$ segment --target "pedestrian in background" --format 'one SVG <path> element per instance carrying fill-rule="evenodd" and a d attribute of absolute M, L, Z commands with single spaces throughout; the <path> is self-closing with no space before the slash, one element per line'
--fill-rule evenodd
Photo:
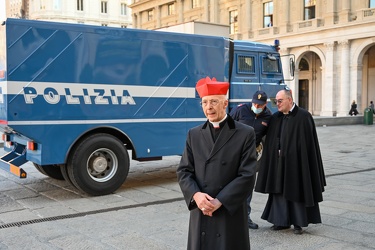
<path fill-rule="evenodd" d="M 314 120 L 309 112 L 297 106 L 293 101 L 291 90 L 280 90 L 276 96 L 276 100 L 278 111 L 272 115 L 261 160 L 255 191 L 269 194 L 267 203 L 261 218 L 273 224 L 271 229 L 276 230 L 288 229 L 292 225 L 294 225 L 294 234 L 302 234 L 302 227 L 306 227 L 311 223 L 321 223 L 319 204 L 323 199 L 324 187 L 326 183 L 321 155 Z"/>
<path fill-rule="evenodd" d="M 202 100 L 203 111 L 208 120 L 203 124 L 189 130 L 184 151 L 177 169 L 178 181 L 190 213 L 188 244 L 187 249 L 225 250 L 230 249 L 250 249 L 249 230 L 247 224 L 247 210 L 246 199 L 249 192 L 254 186 L 256 170 L 256 160 L 255 133 L 253 128 L 233 120 L 226 112 L 228 101 L 226 97 L 229 86 L 228 82 L 217 82 L 215 78 L 211 79 L 207 77 L 198 81 L 196 89 Z"/>
<path fill-rule="evenodd" d="M 369 109 L 370 108 L 372 111 L 374 115 L 375 113 L 374 105 L 373 101 L 370 101 Z"/>
<path fill-rule="evenodd" d="M 253 96 L 251 103 L 241 104 L 235 108 L 231 110 L 230 115 L 233 119 L 240 122 L 250 126 L 254 128 L 256 136 L 257 158 L 258 161 L 257 166 L 257 170 L 260 158 L 262 155 L 263 146 L 262 139 L 266 135 L 268 127 L 269 120 L 271 117 L 272 113 L 267 107 L 267 94 L 263 91 L 256 91 Z M 253 193 L 253 189 L 252 188 L 247 199 L 248 211 L 248 220 L 247 218 L 249 228 L 254 229 L 258 229 L 259 225 L 252 221 L 250 216 L 251 210 L 251 205 L 250 205 Z"/>
<path fill-rule="evenodd" d="M 354 116 L 352 115 L 356 116 L 358 113 L 357 109 L 357 105 L 354 99 L 351 105 L 351 108 L 349 112 L 349 115 Z"/>

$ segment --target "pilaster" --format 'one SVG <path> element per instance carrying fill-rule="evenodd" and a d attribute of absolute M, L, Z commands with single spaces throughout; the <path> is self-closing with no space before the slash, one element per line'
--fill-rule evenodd
<path fill-rule="evenodd" d="M 350 0 L 341 0 L 342 7 L 340 12 L 339 13 L 339 22 L 340 24 L 344 24 L 350 21 Z"/>
<path fill-rule="evenodd" d="M 347 116 L 348 114 L 348 110 L 350 106 L 350 75 L 349 54 L 349 41 L 347 40 L 342 40 L 344 41 L 339 41 L 339 45 L 341 49 L 341 71 L 339 84 L 338 86 L 340 90 L 340 97 L 339 109 L 337 115 L 338 116 Z"/>
<path fill-rule="evenodd" d="M 184 10 L 184 0 L 177 0 L 177 8 L 179 9 L 178 14 L 178 23 L 183 23 L 184 21 L 184 14 L 183 16 Z"/>
<path fill-rule="evenodd" d="M 323 18 L 324 16 L 324 22 L 325 26 L 330 26 L 336 23 L 336 17 L 337 13 L 335 12 L 335 8 L 334 6 L 336 2 L 335 0 L 331 0 L 327 1 L 324 1 L 325 8 L 324 9 L 324 13 Z"/>
<path fill-rule="evenodd" d="M 323 116 L 333 116 L 335 115 L 333 102 L 335 98 L 334 97 L 334 60 L 334 56 L 335 42 L 328 42 L 330 43 L 325 43 L 324 45 L 326 49 L 326 66 L 324 69 L 324 74 L 325 84 L 322 90 L 322 110 L 320 115 Z"/>

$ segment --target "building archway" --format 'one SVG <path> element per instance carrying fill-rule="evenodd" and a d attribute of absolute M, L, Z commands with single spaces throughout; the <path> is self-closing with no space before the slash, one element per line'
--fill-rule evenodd
<path fill-rule="evenodd" d="M 370 101 L 375 101 L 375 45 L 373 45 L 369 48 L 368 48 L 364 54 L 362 62 L 363 67 L 362 78 L 362 109 L 363 109 L 369 106 Z"/>
<path fill-rule="evenodd" d="M 319 115 L 321 111 L 321 103 L 322 81 L 322 63 L 320 58 L 315 52 L 309 51 L 302 54 L 301 55 L 299 60 L 297 60 L 298 78 L 296 84 L 296 92 L 294 95 L 295 100 L 298 106 L 307 110 L 313 115 Z"/>
<path fill-rule="evenodd" d="M 352 43 L 352 47 L 356 49 L 353 52 L 351 60 L 353 63 L 351 66 L 351 81 L 352 83 L 350 89 L 350 101 L 357 98 L 358 107 L 358 111 L 361 113 L 368 105 L 372 98 L 375 103 L 375 68 L 374 63 L 375 51 L 375 39 L 373 38 L 363 40 Z"/>

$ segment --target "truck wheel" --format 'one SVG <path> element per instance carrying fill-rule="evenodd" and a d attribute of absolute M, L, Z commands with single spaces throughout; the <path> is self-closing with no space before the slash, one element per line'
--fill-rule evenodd
<path fill-rule="evenodd" d="M 115 137 L 107 134 L 96 134 L 88 137 L 79 143 L 74 149 L 68 161 L 67 167 L 69 178 L 76 187 L 86 193 L 92 195 L 102 195 L 109 194 L 117 190 L 124 182 L 128 174 L 130 162 L 128 154 L 125 145 Z"/>
<path fill-rule="evenodd" d="M 63 175 L 64 180 L 68 182 L 71 185 L 75 187 L 71 180 L 70 179 L 69 175 L 68 174 L 67 164 L 62 164 L 61 167 L 62 177 Z"/>
<path fill-rule="evenodd" d="M 54 179 L 60 180 L 64 180 L 64 178 L 62 174 L 61 169 L 59 165 L 41 165 L 34 163 L 33 164 L 37 170 L 41 173 Z"/>

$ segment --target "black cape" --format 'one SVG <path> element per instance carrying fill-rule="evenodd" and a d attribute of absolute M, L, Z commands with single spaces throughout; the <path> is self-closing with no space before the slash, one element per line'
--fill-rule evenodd
<path fill-rule="evenodd" d="M 314 120 L 309 112 L 295 105 L 295 107 L 291 113 L 285 117 L 281 112 L 275 112 L 271 118 L 259 171 L 255 191 L 257 192 L 273 194 L 282 194 L 285 199 L 291 201 L 304 203 L 305 207 L 311 207 L 323 200 L 324 187 L 326 183 L 321 155 Z M 280 142 L 279 133 L 281 124 L 284 119 L 284 128 L 282 137 Z M 279 146 L 281 149 L 279 154 Z"/>

